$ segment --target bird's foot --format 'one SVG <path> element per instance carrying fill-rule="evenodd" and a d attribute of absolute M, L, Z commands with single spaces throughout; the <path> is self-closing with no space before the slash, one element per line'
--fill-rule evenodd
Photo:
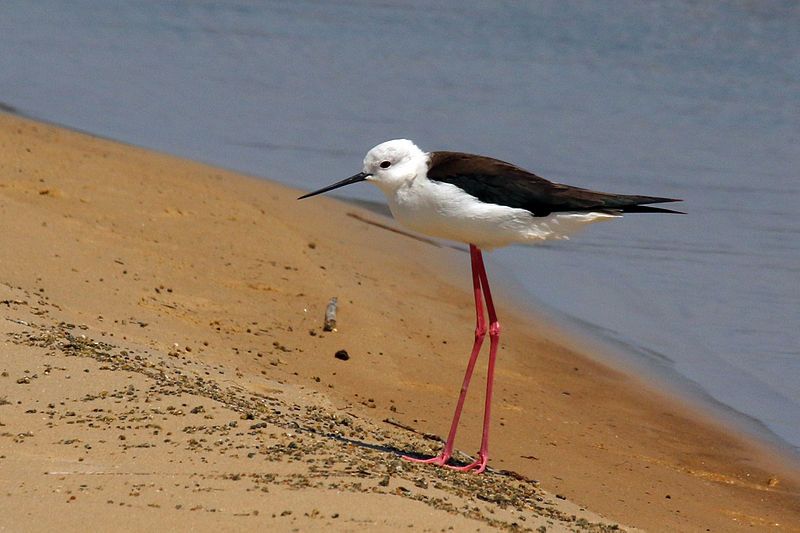
<path fill-rule="evenodd" d="M 450 465 L 446 463 L 451 459 L 451 454 L 443 452 L 436 456 L 431 458 L 424 459 L 407 456 L 400 456 L 405 460 L 411 462 L 427 464 L 432 464 L 454 470 L 463 472 L 472 471 L 477 474 L 483 473 L 486 470 L 488 461 L 488 454 L 479 453 L 478 457 L 470 464 L 463 466 Z"/>
<path fill-rule="evenodd" d="M 477 474 L 483 473 L 486 470 L 488 461 L 488 454 L 482 453 L 484 452 L 479 452 L 478 457 L 471 463 L 467 465 L 463 466 L 455 466 L 444 464 L 443 466 L 457 471 L 464 472 L 471 471 Z"/>
<path fill-rule="evenodd" d="M 400 457 L 407 461 L 411 462 L 427 464 L 433 464 L 439 466 L 447 466 L 446 464 L 452 454 L 446 453 L 444 451 L 438 455 L 434 457 L 425 459 L 419 458 L 404 455 Z"/>

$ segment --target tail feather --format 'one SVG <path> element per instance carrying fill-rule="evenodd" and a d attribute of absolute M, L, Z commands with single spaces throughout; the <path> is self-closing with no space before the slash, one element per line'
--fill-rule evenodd
<path fill-rule="evenodd" d="M 622 213 L 658 213 L 681 214 L 686 214 L 685 212 L 669 209 L 644 205 L 634 205 L 630 206 L 621 208 Z"/>
<path fill-rule="evenodd" d="M 646 196 L 624 195 L 618 195 L 609 201 L 605 202 L 607 207 L 613 210 L 617 210 L 623 213 L 661 213 L 686 214 L 680 211 L 658 207 L 653 207 L 645 204 L 677 202 L 682 200 L 673 198 Z"/>

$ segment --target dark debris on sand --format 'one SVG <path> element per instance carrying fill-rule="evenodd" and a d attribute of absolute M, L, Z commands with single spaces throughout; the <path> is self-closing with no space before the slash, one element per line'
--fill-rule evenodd
<path fill-rule="evenodd" d="M 132 404 L 127 417 L 146 419 L 146 408 L 165 416 L 193 416 L 192 423 L 183 426 L 181 438 L 174 437 L 172 444 L 183 447 L 181 453 L 238 454 L 254 460 L 251 471 L 202 474 L 204 478 L 250 483 L 252 489 L 267 492 L 276 485 L 299 490 L 310 487 L 359 493 L 376 493 L 414 500 L 439 510 L 480 521 L 494 528 L 519 531 L 539 531 L 552 529 L 596 532 L 621 531 L 617 525 L 591 522 L 559 510 L 559 503 L 538 488 L 535 482 L 509 472 L 490 471 L 480 476 L 405 462 L 399 456 L 403 453 L 432 455 L 436 444 L 420 435 L 339 411 L 323 402 L 296 402 L 250 390 L 232 381 L 218 381 L 205 374 L 202 362 L 187 366 L 182 360 L 157 353 L 139 353 L 90 338 L 86 327 L 62 322 L 48 322 L 47 313 L 33 305 L 38 322 L 14 321 L 20 327 L 8 336 L 11 343 L 45 348 L 51 355 L 94 359 L 102 370 L 132 372 L 145 376 L 152 385 L 145 391 L 132 387 L 106 393 L 120 398 L 151 397 L 190 394 L 198 400 L 184 408 L 148 408 L 146 403 Z M 270 462 L 293 462 L 305 464 L 302 473 L 285 474 L 268 472 Z M 235 420 L 224 423 L 203 423 L 212 404 L 230 413 Z M 118 445 L 127 448 L 148 446 L 123 432 L 118 438 Z M 90 419 L 93 424 L 112 423 L 113 418 L 107 414 Z M 6 306 L 22 306 L 28 303 L 18 300 Z M 83 401 L 93 401 L 99 395 L 88 395 Z M 497 509 L 508 511 L 499 519 Z"/>

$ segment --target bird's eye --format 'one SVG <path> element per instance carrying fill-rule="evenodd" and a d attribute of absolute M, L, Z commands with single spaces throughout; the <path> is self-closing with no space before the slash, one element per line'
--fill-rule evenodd
<path fill-rule="evenodd" d="M 391 166 L 391 162 L 389 161 L 384 161 L 380 163 L 380 167 L 385 169 Z"/>

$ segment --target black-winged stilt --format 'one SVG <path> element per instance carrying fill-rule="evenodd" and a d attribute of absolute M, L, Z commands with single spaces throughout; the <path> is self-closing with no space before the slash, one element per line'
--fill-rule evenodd
<path fill-rule="evenodd" d="M 494 370 L 500 331 L 481 251 L 517 243 L 534 243 L 555 239 L 564 239 L 587 224 L 619 218 L 625 213 L 680 213 L 676 211 L 647 205 L 681 200 L 661 197 L 609 194 L 551 182 L 512 164 L 487 157 L 457 152 L 424 152 L 411 141 L 398 138 L 373 147 L 364 158 L 362 171 L 356 175 L 300 197 L 306 198 L 357 182 L 368 181 L 378 186 L 386 196 L 392 215 L 404 226 L 431 236 L 469 244 L 476 313 L 475 339 L 447 440 L 441 454 L 429 459 L 404 458 L 413 461 L 431 463 L 464 471 L 484 472 L 488 459 L 488 443 Z M 483 298 L 488 311 L 490 344 L 482 439 L 479 454 L 474 463 L 459 467 L 446 465 L 452 454 L 459 420 L 476 361 L 487 330 L 483 309 Z"/>

